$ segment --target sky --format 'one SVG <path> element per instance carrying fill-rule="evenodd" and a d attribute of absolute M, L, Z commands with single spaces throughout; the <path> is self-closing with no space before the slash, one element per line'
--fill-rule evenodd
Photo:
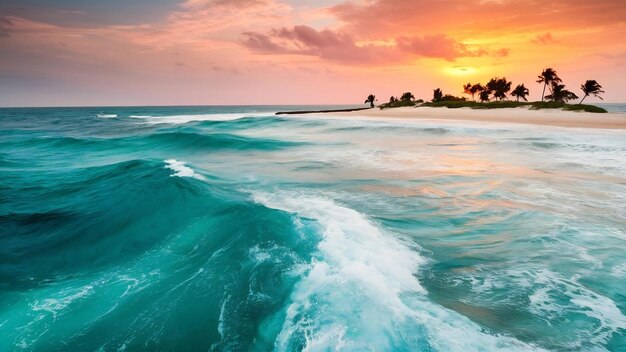
<path fill-rule="evenodd" d="M 596 80 L 605 88 L 604 102 L 626 102 L 626 0 L 308 0 L 110 0 L 106 1 L 50 0 L 3 0 L 0 4 L 0 106 L 210 105 L 265 104 L 361 104 L 371 92 L 382 102 L 408 91 L 428 101 L 436 87 L 448 94 L 461 95 L 465 83 L 486 83 L 491 77 L 506 77 L 516 85 L 522 83 L 530 89 L 530 100 L 540 100 L 542 87 L 535 80 L 546 67 L 554 68 L 568 88 L 581 96 L 580 85 L 590 78 Z M 591 96 L 586 102 L 601 102 Z"/>

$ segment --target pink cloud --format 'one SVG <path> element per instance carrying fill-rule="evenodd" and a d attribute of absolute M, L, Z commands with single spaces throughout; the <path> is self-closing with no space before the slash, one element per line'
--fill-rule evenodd
<path fill-rule="evenodd" d="M 270 2 L 267 0 L 186 0 L 182 5 L 183 8 L 190 9 L 206 7 L 211 7 L 220 6 L 238 8 L 245 8 L 261 6 L 267 5 Z"/>
<path fill-rule="evenodd" d="M 459 43 L 453 39 L 442 34 L 430 35 L 421 37 L 417 36 L 407 37 L 399 37 L 397 40 L 398 47 L 404 51 L 420 56 L 436 58 L 441 58 L 450 61 L 462 56 L 467 56 L 468 52 L 464 45 Z"/>
<path fill-rule="evenodd" d="M 498 57 L 508 55 L 508 49 L 501 49 L 492 53 L 484 48 L 470 49 L 465 45 L 443 34 L 420 36 L 405 36 L 396 38 L 389 44 L 360 44 L 350 35 L 346 33 L 327 29 L 319 30 L 303 25 L 298 25 L 291 28 L 284 28 L 273 29 L 267 34 L 250 31 L 242 33 L 241 44 L 254 51 L 263 53 L 280 54 L 293 54 L 314 56 L 333 61 L 352 64 L 392 64 L 401 63 L 417 57 L 437 58 L 452 61 L 461 57 L 473 57 L 491 55 Z"/>
<path fill-rule="evenodd" d="M 0 37 L 6 37 L 10 36 L 10 33 L 9 28 L 12 24 L 12 23 L 9 19 L 4 17 L 0 17 Z"/>
<path fill-rule="evenodd" d="M 251 31 L 242 33 L 243 37 L 241 41 L 243 45 L 253 50 L 254 51 L 270 53 L 278 53 L 289 52 L 285 48 L 274 42 L 270 36 L 260 33 Z"/>

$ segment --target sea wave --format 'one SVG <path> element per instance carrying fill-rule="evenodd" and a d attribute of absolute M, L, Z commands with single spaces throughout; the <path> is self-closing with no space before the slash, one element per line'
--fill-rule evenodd
<path fill-rule="evenodd" d="M 305 218 L 313 219 L 321 224 L 322 238 L 308 272 L 296 286 L 285 309 L 285 319 L 275 346 L 279 350 L 327 350 L 331 349 L 362 350 L 368 349 L 389 350 L 396 348 L 404 350 L 421 350 L 436 349 L 450 351 L 476 351 L 487 350 L 520 351 L 541 350 L 511 338 L 487 333 L 479 326 L 460 314 L 430 302 L 427 298 L 427 293 L 416 276 L 426 261 L 413 246 L 408 245 L 394 235 L 385 231 L 357 211 L 340 205 L 328 199 L 288 192 L 271 193 L 254 193 L 254 200 L 268 207 L 296 214 L 296 219 Z"/>
<path fill-rule="evenodd" d="M 272 116 L 275 114 L 271 113 L 231 113 L 229 114 L 209 114 L 187 115 L 144 116 L 138 115 L 132 115 L 128 117 L 143 119 L 146 123 L 153 124 L 185 124 L 190 122 L 207 121 L 230 121 L 245 118 L 257 117 Z"/>
<path fill-rule="evenodd" d="M 157 244 L 169 235 L 176 225 L 159 214 L 166 208 L 174 214 L 189 195 L 194 193 L 200 200 L 212 185 L 204 182 L 202 188 L 183 179 L 169 177 L 171 173 L 163 168 L 163 162 L 151 160 L 131 160 L 108 165 L 67 170 L 60 175 L 51 175 L 40 183 L 35 190 L 31 184 L 4 190 L 10 198 L 14 209 L 24 209 L 0 215 L 0 226 L 14 236 L 0 236 L 0 255 L 8 260 L 0 261 L 0 286 L 9 285 L 13 287 L 30 286 L 57 276 L 120 262 Z M 146 225 L 146 221 L 153 221 L 163 227 L 158 231 L 143 232 L 139 229 Z M 178 173 L 186 176 L 189 172 L 183 163 L 171 165 L 179 169 Z M 36 208 L 19 206 L 37 200 L 42 200 Z M 191 171 L 195 179 L 206 178 Z M 71 263 L 66 260 L 67 256 L 73 257 Z M 132 246 L 126 245 L 129 241 L 133 242 Z M 86 251 L 86 242 L 90 249 Z M 90 202 L 83 202 L 86 197 Z"/>
<path fill-rule="evenodd" d="M 195 173 L 195 171 L 189 167 L 183 162 L 178 161 L 174 159 L 165 160 L 166 164 L 166 168 L 176 172 L 170 176 L 183 177 L 188 177 L 195 178 L 201 180 L 206 180 L 206 178 L 199 174 Z"/>
<path fill-rule="evenodd" d="M 164 148 L 171 146 L 179 148 L 188 148 L 198 151 L 204 149 L 211 149 L 220 150 L 227 149 L 244 150 L 248 149 L 275 150 L 303 145 L 306 143 L 300 142 L 295 142 L 266 138 L 259 138 L 242 136 L 234 134 L 222 133 L 214 133 L 206 134 L 198 132 L 170 131 L 172 132 L 155 133 L 138 138 L 134 137 L 126 140 L 135 140 L 140 142 L 144 139 L 150 140 L 150 145 L 155 145 Z"/>

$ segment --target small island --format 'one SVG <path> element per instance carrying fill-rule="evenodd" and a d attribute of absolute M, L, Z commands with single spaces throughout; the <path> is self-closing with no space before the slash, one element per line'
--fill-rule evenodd
<path fill-rule="evenodd" d="M 433 97 L 431 101 L 425 102 L 421 99 L 416 100 L 412 92 L 405 92 L 399 97 L 390 97 L 389 102 L 379 105 L 380 109 L 396 108 L 409 106 L 426 107 L 464 108 L 479 109 L 494 109 L 527 107 L 532 110 L 549 109 L 559 109 L 567 111 L 578 111 L 596 113 L 606 113 L 606 110 L 598 106 L 581 104 L 587 97 L 594 96 L 602 100 L 600 95 L 604 92 L 601 85 L 596 80 L 588 80 L 580 86 L 584 95 L 578 104 L 569 104 L 569 102 L 580 98 L 576 94 L 566 89 L 556 71 L 551 68 L 546 68 L 538 77 L 537 83 L 543 84 L 542 101 L 528 102 L 527 97 L 531 91 L 523 84 L 519 84 L 511 91 L 512 83 L 505 78 L 495 77 L 485 84 L 478 83 L 474 84 L 468 83 L 463 86 L 463 93 L 471 96 L 471 100 L 461 97 L 445 94 L 438 88 L 433 91 Z M 507 99 L 509 95 L 516 98 L 515 102 Z M 549 90 L 549 94 L 545 95 L 547 89 Z"/>
<path fill-rule="evenodd" d="M 277 112 L 276 115 L 320 114 L 337 113 L 343 116 L 356 114 L 372 117 L 397 117 L 463 119 L 485 121 L 527 123 L 575 127 L 626 128 L 626 120 L 620 117 L 610 116 L 602 120 L 585 117 L 580 113 L 607 113 L 607 109 L 583 103 L 587 97 L 592 96 L 602 100 L 601 94 L 605 93 L 600 84 L 595 80 L 587 80 L 579 87 L 583 93 L 582 99 L 566 87 L 554 68 L 545 68 L 537 78 L 536 82 L 542 85 L 542 100 L 529 102 L 527 98 L 531 91 L 522 83 L 512 89 L 514 83 L 503 77 L 494 77 L 485 84 L 477 83 L 469 83 L 462 85 L 463 93 L 470 97 L 462 97 L 446 94 L 439 88 L 433 90 L 433 98 L 429 101 L 418 99 L 410 92 L 404 92 L 399 97 L 391 96 L 388 102 L 378 105 L 379 112 L 367 111 L 375 108 L 376 96 L 370 93 L 364 102 L 370 107 L 358 108 Z M 546 116 L 545 114 L 535 115 L 534 110 L 550 110 L 561 114 Z M 509 109 L 508 114 L 487 114 L 486 110 Z M 456 113 L 432 110 L 426 111 L 427 108 L 439 108 L 456 109 Z M 460 113 L 459 108 L 483 111 L 475 114 Z M 579 99 L 578 103 L 569 103 Z M 509 101 L 509 96 L 516 99 Z M 417 114 L 415 108 L 421 111 Z M 392 109 L 396 112 L 386 112 Z"/>

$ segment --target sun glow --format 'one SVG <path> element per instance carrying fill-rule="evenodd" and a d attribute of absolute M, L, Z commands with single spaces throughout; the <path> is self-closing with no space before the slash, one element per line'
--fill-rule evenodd
<path fill-rule="evenodd" d="M 449 75 L 456 76 L 465 76 L 473 74 L 477 72 L 477 69 L 473 67 L 463 66 L 456 66 L 452 67 L 448 67 L 444 69 L 444 72 Z"/>

